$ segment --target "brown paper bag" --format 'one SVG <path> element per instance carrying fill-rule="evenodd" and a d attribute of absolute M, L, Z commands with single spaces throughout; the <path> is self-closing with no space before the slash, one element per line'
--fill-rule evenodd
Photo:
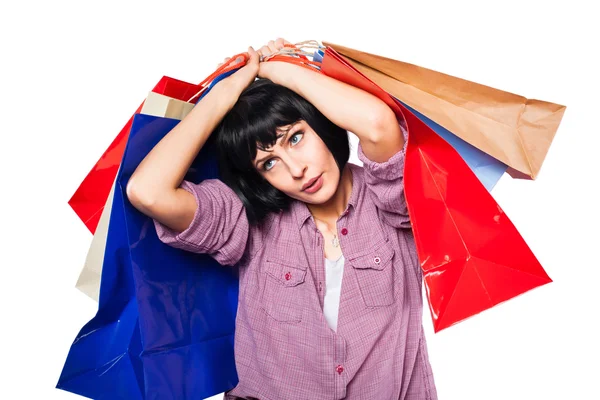
<path fill-rule="evenodd" d="M 105 250 L 115 186 L 113 182 L 109 196 L 103 210 L 87 255 L 85 263 L 76 284 L 77 288 L 94 300 L 99 301 L 100 284 Z M 150 92 L 144 103 L 140 113 L 159 117 L 163 117 L 181 120 L 193 109 L 194 104 L 175 99 L 158 93 Z"/>
<path fill-rule="evenodd" d="M 507 165 L 507 171 L 513 178 L 536 179 L 566 108 L 562 105 L 527 98 L 414 65 L 330 43 L 322 42 L 326 46 L 330 47 L 339 53 L 355 68 L 390 94 L 421 113 L 472 145 Z"/>

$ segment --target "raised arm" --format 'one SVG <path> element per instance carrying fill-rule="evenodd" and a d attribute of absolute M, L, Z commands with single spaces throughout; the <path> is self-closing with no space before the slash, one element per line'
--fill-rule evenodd
<path fill-rule="evenodd" d="M 198 207 L 197 200 L 191 192 L 180 187 L 184 177 L 198 153 L 202 149 L 208 138 L 225 115 L 235 104 L 243 90 L 256 78 L 258 71 L 258 54 L 250 47 L 248 51 L 250 58 L 245 66 L 230 76 L 214 85 L 210 92 L 197 104 L 189 114 L 158 143 L 139 165 L 130 179 L 126 189 L 128 198 L 134 207 L 143 213 L 176 232 L 181 232 L 187 229 L 193 220 Z M 240 61 L 234 59 L 230 65 Z"/>
<path fill-rule="evenodd" d="M 366 155 L 372 160 L 378 162 L 384 162 L 403 148 L 404 139 L 394 113 L 387 104 L 377 97 L 363 90 L 312 70 L 293 64 L 280 61 L 268 61 L 260 63 L 258 76 L 267 78 L 294 91 L 311 103 L 326 117 L 336 125 L 355 134 L 359 139 Z M 268 45 L 259 49 L 259 53 L 266 56 L 282 48 L 285 43 L 290 43 L 279 37 L 276 41 L 270 41 Z"/>

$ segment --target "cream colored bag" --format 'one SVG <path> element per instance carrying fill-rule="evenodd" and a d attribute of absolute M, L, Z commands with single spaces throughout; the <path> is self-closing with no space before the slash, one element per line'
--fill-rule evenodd
<path fill-rule="evenodd" d="M 83 267 L 76 285 L 77 288 L 90 297 L 98 302 L 99 298 L 99 293 L 102 269 L 112 205 L 115 185 L 113 184 L 109 196 L 105 205 L 98 224 Z"/>
<path fill-rule="evenodd" d="M 186 102 L 153 92 L 150 92 L 142 107 L 141 114 L 163 117 L 181 120 L 192 110 L 195 104 Z"/>

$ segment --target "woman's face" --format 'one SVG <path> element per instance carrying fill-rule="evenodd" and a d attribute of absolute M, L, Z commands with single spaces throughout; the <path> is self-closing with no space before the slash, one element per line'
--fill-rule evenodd
<path fill-rule="evenodd" d="M 322 204 L 329 200 L 337 190 L 340 179 L 340 171 L 332 154 L 321 139 L 305 121 L 302 120 L 292 125 L 286 135 L 285 130 L 291 126 L 280 127 L 280 132 L 285 135 L 277 139 L 274 146 L 263 151 L 258 149 L 254 164 L 258 171 L 270 184 L 290 197 L 310 204 Z M 307 190 L 303 190 L 303 186 L 316 177 L 320 178 Z"/>

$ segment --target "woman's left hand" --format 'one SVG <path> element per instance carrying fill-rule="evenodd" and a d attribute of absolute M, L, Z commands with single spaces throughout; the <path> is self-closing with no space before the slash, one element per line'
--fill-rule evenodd
<path fill-rule="evenodd" d="M 290 42 L 282 38 L 278 38 L 274 41 L 269 41 L 267 45 L 261 47 L 257 52 L 259 56 L 266 57 L 272 54 L 277 52 L 283 48 L 285 44 L 291 44 Z M 263 78 L 268 78 L 268 73 L 269 67 L 267 66 L 268 62 L 262 61 L 264 62 L 260 62 L 259 67 L 258 77 Z"/>

